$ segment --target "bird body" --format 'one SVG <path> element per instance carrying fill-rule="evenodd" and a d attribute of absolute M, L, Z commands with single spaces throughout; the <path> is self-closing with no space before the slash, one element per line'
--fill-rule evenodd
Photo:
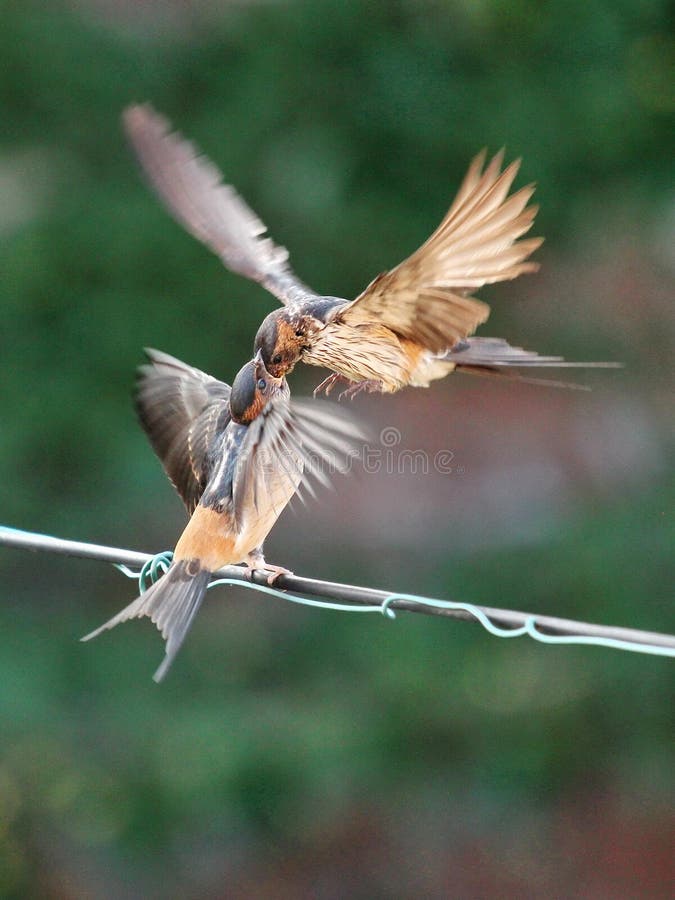
<path fill-rule="evenodd" d="M 409 257 L 389 271 L 379 274 L 354 301 L 316 294 L 296 277 L 288 262 L 288 252 L 266 235 L 266 226 L 229 184 L 224 184 L 220 171 L 148 105 L 128 107 L 123 117 L 127 135 L 150 182 L 171 213 L 192 234 L 212 249 L 230 270 L 260 283 L 284 304 L 267 316 L 259 329 L 254 344 L 269 372 L 276 377 L 288 375 L 299 360 L 330 369 L 334 374 L 317 387 L 330 389 L 338 377 L 353 384 L 347 393 L 353 395 L 363 388 L 392 393 L 406 386 L 424 386 L 456 369 L 506 375 L 514 366 L 605 365 L 596 363 L 566 363 L 559 357 L 542 357 L 515 347 L 498 359 L 488 351 L 479 364 L 465 365 L 461 354 L 450 356 L 489 316 L 489 306 L 471 293 L 484 285 L 512 279 L 539 268 L 529 257 L 541 245 L 543 238 L 523 238 L 533 223 L 538 207 L 529 204 L 535 186 L 529 185 L 509 194 L 520 165 L 519 159 L 502 169 L 503 152 L 487 162 L 484 150 L 473 159 L 450 208 L 432 235 Z"/>
<path fill-rule="evenodd" d="M 141 423 L 191 516 L 176 545 L 169 571 L 132 603 L 98 629 L 85 637 L 85 641 L 129 619 L 148 615 L 157 625 L 166 641 L 166 655 L 154 678 L 161 681 L 178 651 L 202 601 L 212 574 L 225 565 L 243 563 L 251 568 L 270 570 L 275 578 L 281 570 L 265 563 L 262 551 L 263 542 L 304 479 L 311 473 L 326 481 L 321 471 L 310 472 L 305 469 L 311 453 L 325 460 L 346 454 L 360 432 L 344 415 L 307 410 L 289 400 L 290 392 L 284 378 L 275 378 L 267 372 L 259 354 L 240 371 L 231 387 L 159 351 L 147 351 L 151 364 L 140 368 L 136 402 Z"/>
<path fill-rule="evenodd" d="M 377 381 L 381 383 L 381 392 L 394 393 L 407 385 L 420 385 L 416 374 L 425 355 L 425 349 L 417 343 L 399 336 L 385 325 L 377 322 L 366 322 L 354 325 L 344 325 L 338 321 L 328 323 L 317 335 L 310 348 L 302 354 L 302 361 L 338 372 L 350 382 Z"/>
<path fill-rule="evenodd" d="M 369 323 L 359 326 L 343 327 L 338 320 L 330 321 L 318 329 L 302 355 L 303 361 L 332 370 L 337 357 L 340 361 L 340 372 L 348 378 L 355 380 L 361 378 L 376 377 L 383 362 L 390 368 L 398 370 L 406 362 L 400 342 L 390 330 L 378 323 Z M 377 353 L 377 358 L 372 354 L 373 344 Z"/>
<path fill-rule="evenodd" d="M 270 361 L 271 368 L 288 373 L 299 359 L 310 364 L 339 371 L 345 379 L 356 383 L 378 379 L 381 392 L 393 393 L 408 385 L 427 387 L 431 380 L 443 377 L 454 368 L 455 363 L 449 363 L 444 354 L 434 353 L 416 341 L 404 337 L 377 320 L 352 321 L 342 313 L 350 306 L 350 302 L 337 298 L 322 298 L 324 302 L 318 308 L 305 303 L 297 303 L 269 314 L 260 326 L 256 339 L 256 346 Z"/>

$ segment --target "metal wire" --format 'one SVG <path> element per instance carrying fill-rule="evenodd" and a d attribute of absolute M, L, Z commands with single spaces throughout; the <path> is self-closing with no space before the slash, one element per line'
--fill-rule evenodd
<path fill-rule="evenodd" d="M 511 610 L 390 592 L 335 582 L 327 582 L 285 573 L 279 576 L 275 582 L 279 589 L 269 587 L 265 571 L 252 571 L 240 566 L 227 566 L 215 573 L 210 587 L 220 584 L 231 584 L 251 588 L 293 602 L 341 611 L 379 612 L 392 619 L 398 610 L 477 621 L 490 633 L 499 637 L 516 637 L 524 635 L 545 643 L 586 644 L 663 656 L 675 656 L 675 635 L 584 622 Z M 130 577 L 138 578 L 140 591 L 165 572 L 170 561 L 170 552 L 155 555 L 123 549 L 68 540 L 0 526 L 0 545 L 35 551 L 43 551 L 110 562 Z M 324 600 L 309 600 L 286 593 L 287 589 L 311 597 L 320 597 Z M 131 567 L 139 567 L 139 572 L 132 571 Z"/>

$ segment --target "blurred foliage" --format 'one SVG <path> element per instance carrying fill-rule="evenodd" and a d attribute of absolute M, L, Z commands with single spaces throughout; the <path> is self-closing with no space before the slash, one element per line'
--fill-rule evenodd
<path fill-rule="evenodd" d="M 667 4 L 654 0 L 521 0 L 283 3 L 4 2 L 0 35 L 0 272 L 2 522 L 79 539 L 148 547 L 175 538 L 180 518 L 130 411 L 129 390 L 142 345 L 157 346 L 228 380 L 248 358 L 256 325 L 272 306 L 262 290 L 232 276 L 172 222 L 143 185 L 120 132 L 119 113 L 128 102 L 150 100 L 215 160 L 291 252 L 297 273 L 319 290 L 353 297 L 373 275 L 407 255 L 438 221 L 470 157 L 483 145 L 525 157 L 521 179 L 536 180 L 545 253 L 584 260 L 604 252 L 627 222 L 624 240 L 666 278 L 661 222 L 672 214 L 673 40 L 667 29 Z M 159 690 L 150 680 L 160 645 L 141 625 L 84 649 L 73 642 L 131 592 L 101 564 L 34 558 L 3 550 L 0 562 L 6 597 L 0 610 L 0 893 L 4 896 L 165 896 L 168 882 L 180 896 L 536 896 L 578 890 L 584 851 L 552 881 L 566 800 L 588 809 L 610 796 L 624 809 L 623 824 L 668 821 L 661 802 L 673 765 L 667 724 L 673 684 L 667 661 L 495 641 L 473 628 L 400 616 L 396 623 L 283 608 L 237 593 L 207 605 L 172 676 Z M 453 555 L 450 527 L 447 553 L 414 575 L 391 562 L 389 582 L 399 588 L 645 627 L 668 627 L 673 488 L 654 481 L 611 501 L 591 497 L 564 529 L 542 545 Z M 643 403 L 659 407 L 669 325 L 646 310 L 637 326 L 618 330 L 588 327 L 572 312 L 535 326 L 551 347 L 564 334 L 566 353 L 627 359 Z M 366 582 L 377 569 L 365 555 L 323 566 L 317 546 L 313 574 Z M 624 895 L 665 896 L 651 841 L 641 860 L 655 877 L 650 894 L 633 866 Z M 473 841 L 491 849 L 472 876 Z M 494 312 L 495 334 L 511 314 L 504 306 Z"/>

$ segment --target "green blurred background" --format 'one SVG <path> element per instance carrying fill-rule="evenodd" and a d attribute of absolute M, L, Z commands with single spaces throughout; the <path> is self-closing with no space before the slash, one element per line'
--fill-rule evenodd
<path fill-rule="evenodd" d="M 81 0 L 48 3 L 0 2 L 0 348 L 0 523 L 66 537 L 154 551 L 173 546 L 185 518 L 134 417 L 129 394 L 143 345 L 156 346 L 229 381 L 250 355 L 255 328 L 274 303 L 262 290 L 231 275 L 167 216 L 142 182 L 120 130 L 119 113 L 128 102 L 149 100 L 211 156 L 290 250 L 297 273 L 319 291 L 350 297 L 420 244 L 441 219 L 472 155 L 484 146 L 524 158 L 518 185 L 536 180 L 542 272 L 482 292 L 494 311 L 484 332 L 549 354 L 625 361 L 626 369 L 583 375 L 593 394 L 504 385 L 456 376 L 425 390 L 354 402 L 375 427 L 400 430 L 400 448 L 453 452 L 452 474 L 355 474 L 308 506 L 286 511 L 267 543 L 268 560 L 316 577 L 663 631 L 673 629 L 670 363 L 672 354 L 674 44 L 660 0 L 496 0 L 296 3 Z M 158 688 L 150 678 L 162 655 L 161 640 L 149 623 L 132 623 L 84 646 L 76 640 L 134 597 L 134 585 L 106 565 L 2 549 L 0 553 L 0 895 L 4 897 L 667 897 L 672 874 L 672 664 L 667 659 L 493 639 L 476 626 L 400 614 L 397 620 L 307 610 L 239 590 L 211 594 L 168 680 Z M 292 390 L 307 393 L 325 373 L 294 372 Z"/>

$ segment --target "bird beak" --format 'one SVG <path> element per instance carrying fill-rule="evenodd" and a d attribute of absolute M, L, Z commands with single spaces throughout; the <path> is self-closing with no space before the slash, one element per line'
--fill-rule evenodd
<path fill-rule="evenodd" d="M 262 352 L 260 348 L 255 355 L 254 358 L 254 363 L 257 365 L 264 365 L 263 363 Z"/>

